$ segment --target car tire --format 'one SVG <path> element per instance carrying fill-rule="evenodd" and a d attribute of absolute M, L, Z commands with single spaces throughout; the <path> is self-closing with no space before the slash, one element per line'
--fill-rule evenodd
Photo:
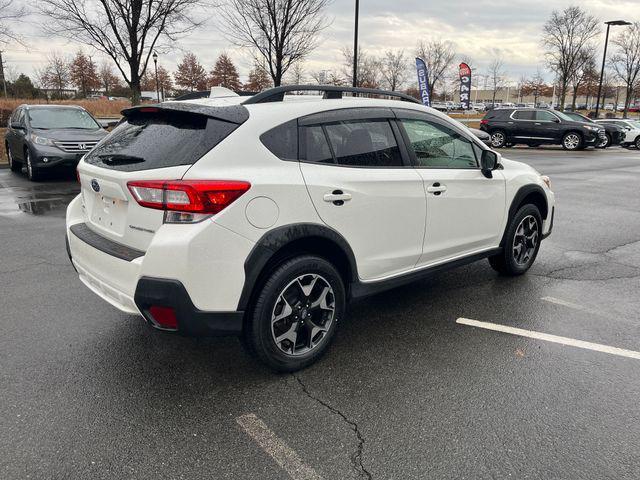
<path fill-rule="evenodd" d="M 320 257 L 309 255 L 302 255 L 286 261 L 275 268 L 268 276 L 248 313 L 248 317 L 243 333 L 243 344 L 252 355 L 273 370 L 280 372 L 291 372 L 307 367 L 319 359 L 328 348 L 336 333 L 338 326 L 344 315 L 346 304 L 346 297 L 344 283 L 339 272 L 331 263 Z"/>
<path fill-rule="evenodd" d="M 562 143 L 562 147 L 566 150 L 571 151 L 580 150 L 583 146 L 583 138 L 579 133 L 575 132 L 568 132 L 563 136 Z"/>
<path fill-rule="evenodd" d="M 638 136 L 635 140 L 635 145 L 636 149 L 640 150 L 640 136 Z"/>
<path fill-rule="evenodd" d="M 41 177 L 40 171 L 33 165 L 32 161 L 31 154 L 28 148 L 25 148 L 24 154 L 25 158 L 27 172 L 27 176 L 30 181 L 38 181 Z"/>
<path fill-rule="evenodd" d="M 10 170 L 14 172 L 20 172 L 22 167 L 21 163 L 16 161 L 13 157 L 9 146 L 8 144 L 5 145 L 7 157 Z"/>
<path fill-rule="evenodd" d="M 607 148 L 611 145 L 612 141 L 611 135 L 607 133 L 605 134 L 606 138 L 600 144 L 596 145 L 596 148 L 599 148 L 603 149 Z"/>
<path fill-rule="evenodd" d="M 495 130 L 490 133 L 491 145 L 494 148 L 500 148 L 504 147 L 507 143 L 507 138 L 506 133 L 502 130 Z"/>
<path fill-rule="evenodd" d="M 510 221 L 505 234 L 502 252 L 489 258 L 489 262 L 493 269 L 503 275 L 512 276 L 522 275 L 531 267 L 538 253 L 542 237 L 542 230 L 543 222 L 538 208 L 532 204 L 526 204 L 519 209 Z"/>

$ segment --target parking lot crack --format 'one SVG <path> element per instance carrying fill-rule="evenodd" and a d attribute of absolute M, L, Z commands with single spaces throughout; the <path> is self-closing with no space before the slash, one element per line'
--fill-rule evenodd
<path fill-rule="evenodd" d="M 320 398 L 312 394 L 308 389 L 306 385 L 298 375 L 292 373 L 292 375 L 300 385 L 304 393 L 310 398 L 324 407 L 332 413 L 340 417 L 355 433 L 358 441 L 358 445 L 356 450 L 350 457 L 354 468 L 360 477 L 372 480 L 373 478 L 372 474 L 366 469 L 363 463 L 363 451 L 365 440 L 356 422 L 350 419 L 342 412 Z"/>

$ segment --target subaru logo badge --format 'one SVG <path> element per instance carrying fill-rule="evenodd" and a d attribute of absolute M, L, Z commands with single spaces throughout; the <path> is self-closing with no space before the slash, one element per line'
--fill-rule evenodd
<path fill-rule="evenodd" d="M 100 186 L 97 180 L 96 179 L 92 179 L 91 182 L 91 186 L 92 188 L 95 192 L 99 192 L 100 190 Z"/>

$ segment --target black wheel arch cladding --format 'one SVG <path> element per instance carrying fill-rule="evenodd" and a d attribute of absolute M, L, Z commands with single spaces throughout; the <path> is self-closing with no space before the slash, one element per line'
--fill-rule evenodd
<path fill-rule="evenodd" d="M 345 288 L 351 283 L 357 281 L 358 277 L 355 256 L 346 239 L 336 231 L 324 225 L 307 223 L 297 223 L 276 228 L 264 234 L 255 245 L 244 262 L 245 282 L 238 304 L 238 310 L 245 310 L 250 303 L 255 293 L 256 288 L 264 279 L 265 272 L 279 263 L 300 254 L 317 254 L 340 260 L 335 266 L 345 279 Z"/>

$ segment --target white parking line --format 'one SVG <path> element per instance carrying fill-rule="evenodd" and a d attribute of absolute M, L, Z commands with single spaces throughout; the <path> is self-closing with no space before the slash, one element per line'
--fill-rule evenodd
<path fill-rule="evenodd" d="M 286 471 L 293 480 L 322 480 L 322 477 L 311 468 L 303 463 L 297 453 L 271 431 L 264 422 L 253 413 L 249 413 L 239 417 L 235 420 L 244 430 L 267 454 L 271 456 L 280 467 Z"/>
<path fill-rule="evenodd" d="M 580 340 L 533 331 L 508 326 L 464 318 L 457 318 L 456 323 L 469 326 L 491 330 L 551 342 L 574 347 L 596 351 L 629 358 L 640 359 L 640 352 Z"/>

